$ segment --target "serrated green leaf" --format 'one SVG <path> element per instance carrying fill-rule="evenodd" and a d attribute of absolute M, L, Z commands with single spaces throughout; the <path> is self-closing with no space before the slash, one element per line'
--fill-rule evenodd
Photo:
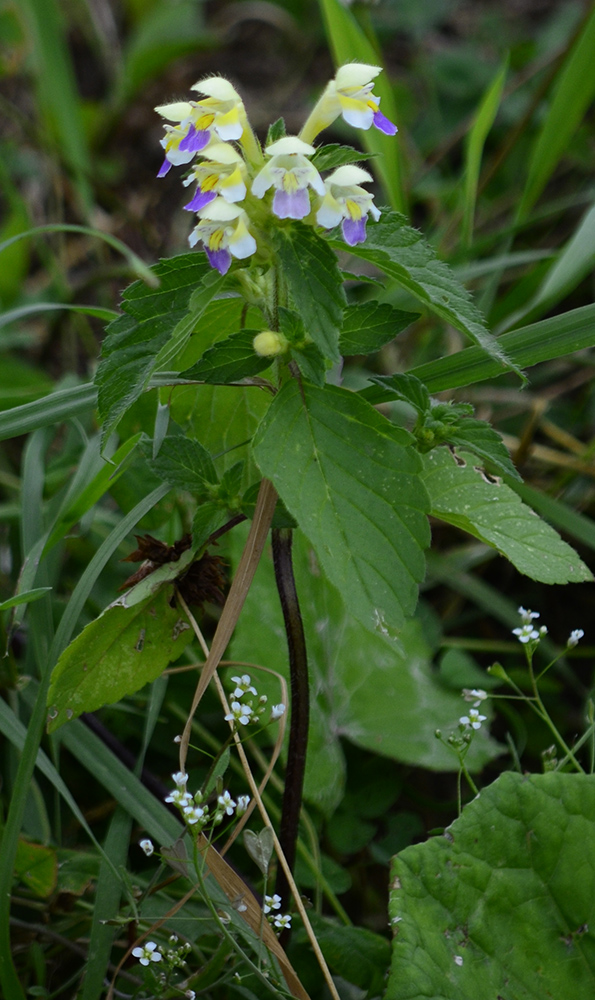
<path fill-rule="evenodd" d="M 592 574 L 573 549 L 562 540 L 555 530 L 524 504 L 513 490 L 501 482 L 489 478 L 480 470 L 474 469 L 475 457 L 469 453 L 460 452 L 456 460 L 447 448 L 436 448 L 423 457 L 425 472 L 422 477 L 430 495 L 432 516 L 458 527 L 496 549 L 513 563 L 520 572 L 543 583 L 559 584 L 592 580 Z"/>
<path fill-rule="evenodd" d="M 332 361 L 338 361 L 340 357 L 338 343 L 345 301 L 341 272 L 338 267 L 336 258 L 325 240 L 318 236 L 312 228 L 300 223 L 295 223 L 290 227 L 279 228 L 274 237 L 282 270 L 294 304 L 308 334 L 326 358 Z"/>
<path fill-rule="evenodd" d="M 419 314 L 402 311 L 394 308 L 388 304 L 372 301 L 361 304 L 348 306 L 344 313 L 340 342 L 340 351 L 345 356 L 361 354 L 367 355 L 378 351 L 419 318 Z"/>
<path fill-rule="evenodd" d="M 270 367 L 271 359 L 256 354 L 253 344 L 254 338 L 260 331 L 256 329 L 243 329 L 224 340 L 220 341 L 206 351 L 197 363 L 182 373 L 182 378 L 213 384 L 226 384 L 256 375 Z"/>
<path fill-rule="evenodd" d="M 199 442 L 181 435 L 170 435 L 165 437 L 159 454 L 148 462 L 151 469 L 158 477 L 172 486 L 192 492 L 201 497 L 209 495 L 209 488 L 218 483 L 218 477 L 210 454 Z"/>
<path fill-rule="evenodd" d="M 557 773 L 528 775 L 506 772 L 484 789 L 463 811 L 444 836 L 404 849 L 393 861 L 389 910 L 394 933 L 392 966 L 386 1000 L 425 1000 L 432 996 L 444 1000 L 493 1000 L 497 997 L 525 1000 L 585 998 L 595 995 L 595 818 L 595 776 Z"/>
<path fill-rule="evenodd" d="M 424 383 L 414 376 L 408 373 L 397 373 L 390 376 L 374 376 L 371 381 L 383 387 L 387 393 L 393 393 L 393 398 L 409 403 L 421 416 L 431 410 L 431 402 L 428 390 Z"/>
<path fill-rule="evenodd" d="M 448 732 L 461 714 L 460 690 L 453 692 L 443 687 L 432 667 L 432 652 L 419 620 L 407 621 L 397 643 L 391 638 L 365 630 L 346 607 L 341 594 L 327 580 L 312 549 L 300 530 L 294 535 L 293 560 L 296 584 L 307 640 L 311 690 L 310 725 L 304 795 L 325 812 L 332 812 L 342 799 L 346 766 L 341 740 L 346 739 L 354 745 L 410 765 L 449 772 L 457 768 L 456 759 L 434 736 L 437 727 Z M 231 645 L 230 658 L 257 662 L 288 677 L 289 671 L 285 656 L 279 654 L 286 641 L 271 557 L 268 553 L 262 559 L 245 603 L 241 629 L 236 630 Z M 478 770 L 500 750 L 483 729 L 470 749 L 467 761 L 472 770 Z M 255 683 L 260 694 L 267 694 L 270 704 L 280 701 L 279 682 L 260 672 Z M 240 528 L 232 539 L 235 564 L 243 551 Z"/>
<path fill-rule="evenodd" d="M 311 162 L 319 171 L 334 170 L 340 166 L 347 164 L 357 163 L 377 156 L 380 154 L 371 152 L 365 153 L 350 146 L 332 143 L 318 147 L 315 153 L 311 158 Z"/>
<path fill-rule="evenodd" d="M 53 732 L 61 725 L 85 712 L 91 712 L 106 704 L 111 704 L 137 691 L 147 683 L 156 679 L 169 663 L 180 655 L 194 635 L 179 610 L 170 606 L 171 588 L 164 588 L 129 607 L 119 603 L 111 606 L 97 619 L 89 624 L 66 649 L 60 657 L 53 672 L 48 695 L 49 717 L 48 729 Z"/>
<path fill-rule="evenodd" d="M 304 346 L 302 349 L 292 348 L 290 353 L 293 361 L 297 364 L 303 377 L 320 388 L 324 386 L 326 380 L 327 364 L 322 354 L 316 345 L 312 343 Z"/>
<path fill-rule="evenodd" d="M 153 362 L 153 371 L 168 369 L 174 364 L 176 357 L 180 355 L 186 346 L 198 322 L 213 298 L 220 293 L 226 282 L 226 277 L 219 274 L 215 271 L 211 271 L 203 276 L 201 283 L 192 293 L 189 300 L 189 313 L 179 321 L 173 329 L 170 337 L 156 355 Z"/>
<path fill-rule="evenodd" d="M 467 335 L 500 365 L 500 372 L 513 366 L 500 345 L 487 330 L 484 320 L 467 290 L 458 280 L 445 262 L 438 259 L 434 251 L 418 231 L 408 226 L 404 217 L 394 212 L 384 212 L 378 222 L 368 224 L 366 242 L 352 247 L 332 239 L 331 246 L 373 263 L 412 294 L 432 311 Z"/>
<path fill-rule="evenodd" d="M 123 293 L 122 307 L 125 313 L 109 325 L 102 349 L 102 355 L 95 379 L 98 392 L 98 408 L 103 421 L 104 441 L 108 437 L 122 415 L 146 388 L 159 353 L 165 346 L 180 323 L 185 324 L 188 318 L 192 294 L 209 270 L 208 264 L 200 254 L 184 254 L 161 262 L 152 269 L 160 281 L 159 289 L 150 289 L 138 280 Z M 198 317 L 193 313 L 192 327 Z"/>
<path fill-rule="evenodd" d="M 351 613 L 370 630 L 399 629 L 415 608 L 419 583 L 424 574 L 423 548 L 429 543 L 429 533 L 425 513 L 428 501 L 419 474 L 421 466 L 408 433 L 396 428 L 352 392 L 328 385 L 324 390 L 305 384 L 300 388 L 293 380 L 280 390 L 258 430 L 253 443 L 254 455 L 264 475 L 270 479 L 316 550 L 327 576 L 340 590 Z"/>

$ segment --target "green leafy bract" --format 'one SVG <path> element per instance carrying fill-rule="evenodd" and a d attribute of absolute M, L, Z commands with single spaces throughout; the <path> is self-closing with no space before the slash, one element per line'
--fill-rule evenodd
<path fill-rule="evenodd" d="M 393 861 L 389 910 L 394 934 L 392 968 L 386 994 L 387 1000 L 493 1000 L 497 997 L 524 1000 L 587 998 L 595 995 L 595 795 L 595 776 L 559 773 L 527 776 L 507 771 L 479 794 L 442 836 L 405 849 Z"/>
<path fill-rule="evenodd" d="M 438 448 L 423 456 L 425 471 L 422 477 L 430 495 L 432 516 L 458 527 L 496 549 L 508 558 L 520 572 L 543 583 L 559 584 L 592 580 L 592 574 L 573 549 L 559 537 L 556 531 L 520 500 L 516 493 L 502 482 L 474 467 L 474 455 L 462 452 L 455 457 L 445 448 Z"/>
<path fill-rule="evenodd" d="M 208 451 L 197 441 L 182 435 L 169 435 L 164 438 L 158 455 L 149 461 L 149 466 L 159 478 L 175 487 L 191 491 L 200 497 L 210 496 L 211 488 L 218 484 L 218 477 L 211 457 Z"/>
<path fill-rule="evenodd" d="M 426 517 L 427 499 L 421 478 L 419 456 L 410 445 L 412 438 L 406 431 L 396 428 L 354 393 L 330 385 L 323 389 L 291 381 L 278 393 L 254 438 L 254 456 L 263 474 L 272 481 L 287 507 L 313 545 L 329 580 L 339 588 L 351 613 L 370 630 L 399 629 L 415 608 L 419 583 L 425 573 L 423 550 L 430 540 Z"/>
<path fill-rule="evenodd" d="M 441 444 L 460 445 L 472 451 L 497 471 L 522 481 L 511 460 L 507 449 L 498 433 L 488 422 L 472 418 L 473 408 L 469 403 L 441 402 L 432 400 L 425 384 L 411 374 L 399 374 L 388 376 L 377 376 L 371 380 L 387 390 L 387 398 L 393 392 L 395 398 L 409 403 L 419 414 L 413 431 L 421 451 L 426 452 Z M 365 389 L 362 395 L 367 398 L 368 393 Z"/>
<path fill-rule="evenodd" d="M 319 171 L 334 170 L 340 166 L 347 164 L 356 163 L 378 156 L 380 154 L 369 152 L 365 153 L 350 146 L 333 143 L 321 146 L 317 148 L 315 154 L 311 157 L 311 161 Z"/>
<path fill-rule="evenodd" d="M 357 746 L 413 766 L 448 772 L 456 768 L 456 759 L 435 737 L 436 727 L 449 732 L 462 712 L 461 686 L 468 683 L 469 674 L 455 692 L 441 683 L 432 667 L 433 650 L 421 623 L 415 619 L 407 621 L 398 639 L 368 632 L 353 616 L 339 593 L 328 581 L 301 530 L 294 536 L 293 559 L 297 590 L 307 638 L 311 696 L 310 725 L 305 783 L 305 798 L 325 811 L 333 811 L 342 799 L 346 765 L 341 742 L 344 738 Z M 231 658 L 260 663 L 288 677 L 286 640 L 270 554 L 264 554 L 247 597 L 240 628 L 235 632 L 231 646 Z M 469 768 L 477 771 L 500 750 L 484 729 L 477 734 L 467 757 Z M 279 682 L 260 672 L 253 680 L 259 692 L 267 694 L 270 704 L 280 700 Z M 236 565 L 242 549 L 234 531 L 232 560 Z"/>
<path fill-rule="evenodd" d="M 243 329 L 224 340 L 220 341 L 207 350 L 197 363 L 182 373 L 182 378 L 213 384 L 227 384 L 256 375 L 270 367 L 271 362 L 270 358 L 260 356 L 255 351 L 253 345 L 254 338 L 260 331 L 256 329 Z"/>
<path fill-rule="evenodd" d="M 156 573 L 161 580 L 165 566 L 156 572 L 142 581 L 119 601 L 106 609 L 101 616 L 86 626 L 61 655 L 54 669 L 48 695 L 49 717 L 48 730 L 52 731 L 84 712 L 91 712 L 137 691 L 147 683 L 156 679 L 171 661 L 177 659 L 194 634 L 179 610 L 170 605 L 171 587 L 158 589 L 153 594 L 150 589 L 157 586 Z M 186 563 L 183 557 L 168 571 L 177 575 Z"/>
<path fill-rule="evenodd" d="M 338 361 L 340 357 L 338 345 L 345 299 L 341 275 L 335 255 L 324 240 L 316 234 L 312 228 L 295 222 L 291 227 L 284 227 L 276 230 L 275 241 L 281 267 L 294 305 L 302 320 L 306 331 L 325 357 L 332 361 Z"/>
<path fill-rule="evenodd" d="M 359 354 L 364 355 L 374 353 L 391 341 L 418 318 L 419 314 L 396 309 L 386 303 L 370 302 L 348 306 L 344 314 L 340 342 L 341 353 L 346 356 Z"/>
<path fill-rule="evenodd" d="M 352 248 L 337 240 L 330 241 L 332 246 L 374 264 L 406 289 L 435 313 L 469 336 L 474 343 L 481 347 L 502 366 L 502 371 L 513 366 L 498 343 L 487 330 L 482 316 L 472 301 L 470 294 L 457 280 L 447 264 L 437 258 L 434 251 L 418 231 L 407 225 L 404 217 L 397 213 L 386 210 L 379 221 L 368 225 L 366 241 Z"/>
<path fill-rule="evenodd" d="M 135 282 L 124 292 L 122 306 L 124 313 L 109 325 L 102 349 L 102 356 L 95 379 L 98 390 L 98 405 L 103 424 L 103 441 L 107 439 L 123 414 L 145 389 L 159 357 L 172 360 L 169 355 L 162 353 L 172 338 L 177 354 L 189 338 L 198 319 L 222 283 L 212 280 L 209 265 L 202 255 L 190 253 L 162 261 L 153 268 L 153 272 L 160 280 L 159 289 L 150 288 L 140 281 Z M 197 306 L 192 309 L 191 298 L 198 289 Z M 200 284 L 205 278 L 209 281 L 206 286 Z"/>

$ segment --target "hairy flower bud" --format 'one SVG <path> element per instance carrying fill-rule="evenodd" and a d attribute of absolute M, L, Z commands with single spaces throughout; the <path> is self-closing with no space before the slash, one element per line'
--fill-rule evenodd
<path fill-rule="evenodd" d="M 279 332 L 267 330 L 260 333 L 255 336 L 253 342 L 253 346 L 256 353 L 263 357 L 274 357 L 286 353 L 288 349 L 289 345 L 285 336 Z"/>

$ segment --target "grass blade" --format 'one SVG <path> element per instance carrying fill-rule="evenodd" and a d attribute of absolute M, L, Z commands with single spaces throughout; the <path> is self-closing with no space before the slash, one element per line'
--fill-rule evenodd
<path fill-rule="evenodd" d="M 540 133 L 535 143 L 529 164 L 528 175 L 518 212 L 518 219 L 526 218 L 565 152 L 571 139 L 579 125 L 595 94 L 595 8 L 593 8 L 581 32 L 571 49 L 558 75 L 556 89 Z"/>
<path fill-rule="evenodd" d="M 484 144 L 495 119 L 500 103 L 508 69 L 508 56 L 487 90 L 480 104 L 474 121 L 468 134 L 466 144 L 466 157 L 463 199 L 462 241 L 469 246 L 472 240 L 474 218 L 478 184 Z"/>
<path fill-rule="evenodd" d="M 0 413 L 0 441 L 29 433 L 38 428 L 58 423 L 80 415 L 95 407 L 97 395 L 95 387 L 89 383 L 57 391 L 34 402 L 25 404 Z"/>
<path fill-rule="evenodd" d="M 119 314 L 115 311 L 110 309 L 93 306 L 59 303 L 46 302 L 44 303 L 35 303 L 10 310 L 0 315 L 0 328 L 27 317 L 35 314 L 53 310 L 68 310 L 98 318 L 108 322 L 116 318 Z"/>

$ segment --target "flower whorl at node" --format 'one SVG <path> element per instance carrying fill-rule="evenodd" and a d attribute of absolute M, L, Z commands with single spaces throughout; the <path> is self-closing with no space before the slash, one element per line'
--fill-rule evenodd
<path fill-rule="evenodd" d="M 255 254 L 259 246 L 266 257 L 272 221 L 294 220 L 328 229 L 341 225 L 345 242 L 352 246 L 365 241 L 368 215 L 378 220 L 380 213 L 373 202 L 373 195 L 360 185 L 373 179 L 361 166 L 341 165 L 324 180 L 311 158 L 316 152 L 310 141 L 339 116 L 356 128 L 369 129 L 372 125 L 391 136 L 398 130 L 379 110 L 379 98 L 373 94 L 374 81 L 381 68 L 353 62 L 338 69 L 313 110 L 299 136 L 283 136 L 270 143 L 263 152 L 249 124 L 242 99 L 228 79 L 209 77 L 190 88 L 202 96 L 201 100 L 180 101 L 158 106 L 155 110 L 167 122 L 161 143 L 166 156 L 157 176 L 164 177 L 172 167 L 189 165 L 198 157 L 183 182 L 185 186 L 196 184 L 195 194 L 183 208 L 199 215 L 188 239 L 191 247 L 201 242 L 212 267 L 225 275 L 234 259 L 243 260 Z M 279 349 L 263 357 L 285 352 Z"/>

